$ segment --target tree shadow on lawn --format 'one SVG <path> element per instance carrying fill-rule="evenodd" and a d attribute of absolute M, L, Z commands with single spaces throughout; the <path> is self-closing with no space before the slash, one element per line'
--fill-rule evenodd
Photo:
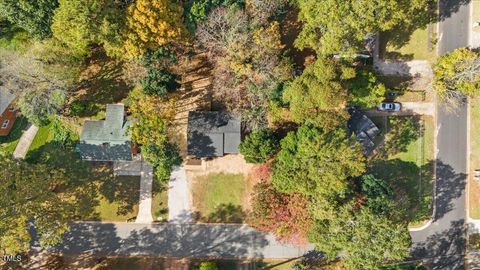
<path fill-rule="evenodd" d="M 57 142 L 50 142 L 37 149 L 29 154 L 28 162 L 35 163 L 44 164 L 48 167 L 63 171 L 67 178 L 64 184 L 54 190 L 76 197 L 77 205 L 75 216 L 71 218 L 74 220 L 100 220 L 100 216 L 96 209 L 100 203 L 99 198 L 103 197 L 111 203 L 118 205 L 118 214 L 123 215 L 132 212 L 134 205 L 138 204 L 139 198 L 139 177 L 113 177 L 111 166 L 106 163 L 94 163 L 81 160 L 79 156 L 72 147 L 61 147 Z"/>
<path fill-rule="evenodd" d="M 385 139 L 385 143 L 377 154 L 379 158 L 384 159 L 388 159 L 388 157 L 394 156 L 400 153 L 408 151 L 408 148 L 411 143 L 424 136 L 425 128 L 420 125 L 420 118 L 418 117 L 392 116 L 388 118 L 388 126 L 386 135 L 384 133 Z"/>
<path fill-rule="evenodd" d="M 83 71 L 82 78 L 77 87 L 74 100 L 68 105 L 69 114 L 73 116 L 86 117 L 94 116 L 105 109 L 105 104 L 116 103 L 126 98 L 130 89 L 130 85 L 123 79 L 123 62 L 114 60 L 107 57 L 104 52 L 97 50 L 88 61 L 87 68 Z"/>
<path fill-rule="evenodd" d="M 215 211 L 209 214 L 208 217 L 204 218 L 206 222 L 211 223 L 243 223 L 246 218 L 246 214 L 243 210 L 241 206 L 237 205 L 233 205 L 232 203 L 227 203 L 229 204 L 222 203 L 215 208 Z"/>
<path fill-rule="evenodd" d="M 380 44 L 380 55 L 385 57 L 387 47 L 391 46 L 398 49 L 402 47 L 408 43 L 414 31 L 418 29 L 425 29 L 430 24 L 443 21 L 459 10 L 461 6 L 468 4 L 472 0 L 439 0 L 439 7 L 440 13 L 437 15 L 437 5 L 436 1 L 430 1 L 429 5 L 421 12 L 417 13 L 409 24 L 402 24 L 389 31 L 381 33 Z M 394 57 L 398 60 L 406 61 L 411 60 L 413 55 L 404 55 L 397 53 Z"/>
<path fill-rule="evenodd" d="M 433 178 L 432 171 L 432 162 L 420 167 L 412 162 L 406 162 L 399 159 L 391 160 L 379 160 L 373 163 L 370 169 L 371 173 L 376 177 L 384 180 L 391 185 L 394 191 L 397 205 L 396 209 L 402 209 L 401 217 L 408 222 L 419 222 L 430 219 L 432 215 Z"/>

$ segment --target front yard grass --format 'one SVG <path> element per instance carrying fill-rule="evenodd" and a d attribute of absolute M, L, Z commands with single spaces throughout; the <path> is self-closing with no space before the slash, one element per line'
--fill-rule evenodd
<path fill-rule="evenodd" d="M 392 45 L 389 39 L 389 33 L 382 34 L 381 41 L 383 49 L 383 54 L 385 59 L 406 60 L 426 60 L 430 62 L 430 63 L 434 63 L 436 59 L 436 50 L 435 41 L 436 37 L 433 33 L 433 25 L 423 28 L 415 30 L 409 37 L 401 37 L 408 41 L 400 46 Z M 428 27 L 431 29 L 430 37 L 429 38 Z"/>
<path fill-rule="evenodd" d="M 394 143 L 398 146 L 401 145 L 398 149 L 385 149 L 386 153 L 372 162 L 370 170 L 376 176 L 389 182 L 394 189 L 401 208 L 408 209 L 407 214 L 410 227 L 417 227 L 422 225 L 431 218 L 432 210 L 433 183 L 434 133 L 434 123 L 432 117 L 423 117 L 421 118 L 414 118 L 418 123 L 419 133 L 414 136 L 396 138 Z M 387 134 L 393 132 L 396 126 L 392 125 L 392 118 L 388 122 Z M 393 140 L 388 137 L 386 145 L 388 145 L 388 140 Z M 399 133 L 402 137 L 407 135 Z"/>
<path fill-rule="evenodd" d="M 159 221 L 167 221 L 168 217 L 168 187 L 167 183 L 161 182 L 159 180 L 154 178 L 152 190 L 153 194 L 152 203 L 152 213 L 154 220 Z"/>
<path fill-rule="evenodd" d="M 98 218 L 103 221 L 123 221 L 132 220 L 137 216 L 138 212 L 140 181 L 140 176 L 117 176 L 109 181 L 98 186 L 99 190 L 97 200 L 98 198 L 99 204 L 95 209 L 98 214 Z"/>
<path fill-rule="evenodd" d="M 208 222 L 242 223 L 245 217 L 243 204 L 245 200 L 247 184 L 242 174 L 234 174 L 217 173 L 204 176 L 200 176 L 196 178 L 193 184 L 193 201 L 194 207 L 198 212 L 201 221 Z"/>
<path fill-rule="evenodd" d="M 480 181 L 475 180 L 473 177 L 475 169 L 480 169 L 480 99 L 476 98 L 471 100 L 470 119 L 470 160 L 471 168 L 469 180 L 469 214 L 471 218 L 476 219 L 480 219 Z"/>
<path fill-rule="evenodd" d="M 46 144 L 52 141 L 53 139 L 54 134 L 53 129 L 53 121 L 51 121 L 49 125 L 39 127 L 39 129 L 34 139 L 31 144 L 27 154 L 27 158 L 32 158 L 28 156 L 33 152 L 35 152 L 41 148 Z"/>
<path fill-rule="evenodd" d="M 0 152 L 8 156 L 12 155 L 19 141 L 19 140 L 28 124 L 28 122 L 26 118 L 22 116 L 21 116 L 16 119 L 16 120 L 8 136 L 2 137 L 0 137 Z"/>

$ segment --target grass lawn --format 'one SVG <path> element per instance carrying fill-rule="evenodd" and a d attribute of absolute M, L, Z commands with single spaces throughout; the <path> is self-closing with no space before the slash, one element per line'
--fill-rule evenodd
<path fill-rule="evenodd" d="M 152 209 L 152 213 L 154 220 L 162 221 L 166 221 L 168 218 L 168 188 L 167 183 L 161 183 L 156 179 L 154 179 L 152 190 L 153 190 Z"/>
<path fill-rule="evenodd" d="M 245 216 L 243 204 L 245 200 L 246 192 L 245 192 L 247 184 L 242 174 L 229 174 L 219 173 L 196 178 L 193 184 L 193 201 L 194 207 L 199 213 L 201 220 L 208 222 L 223 222 L 242 223 Z"/>
<path fill-rule="evenodd" d="M 411 227 L 419 226 L 423 225 L 425 221 L 430 219 L 432 210 L 431 208 L 433 189 L 433 181 L 434 131 L 434 125 L 433 118 L 429 117 L 423 117 L 419 122 L 419 128 L 424 131 L 414 137 L 397 139 L 396 142 L 404 144 L 397 152 L 393 151 L 388 153 L 383 157 L 373 161 L 371 168 L 371 172 L 378 177 L 390 182 L 396 192 L 397 198 L 401 208 L 408 209 L 408 216 Z M 390 133 L 394 127 L 390 119 L 388 129 Z"/>
<path fill-rule="evenodd" d="M 409 60 L 426 60 L 431 63 L 435 62 L 436 58 L 436 48 L 434 44 L 436 38 L 434 34 L 431 34 L 430 41 L 428 35 L 428 27 L 422 29 L 418 29 L 413 32 L 409 37 L 401 37 L 408 41 L 400 47 L 392 45 L 389 41 L 389 33 L 383 35 L 382 45 L 384 46 L 384 58 L 388 59 Z M 433 30 L 433 25 L 429 27 Z"/>
<path fill-rule="evenodd" d="M 473 170 L 480 168 L 480 99 L 476 99 L 471 99 L 471 112 L 470 119 L 471 123 L 470 132 L 470 145 L 471 151 L 470 155 L 471 169 L 473 174 Z M 480 219 L 480 181 L 475 181 L 472 176 L 469 180 L 469 211 L 470 217 L 476 219 Z"/>
<path fill-rule="evenodd" d="M 243 262 L 232 260 L 220 260 L 216 261 L 219 270 L 225 270 L 249 269 L 260 269 L 283 270 L 291 270 L 294 264 L 298 261 L 297 259 L 289 260 L 272 260 L 266 259 L 259 262 Z M 198 269 L 200 262 L 191 263 L 190 269 L 194 270 Z"/>
<path fill-rule="evenodd" d="M 0 137 L 0 151 L 8 156 L 12 155 L 14 151 L 25 128 L 27 127 L 28 123 L 27 119 L 21 116 L 16 119 L 16 120 L 12 129 L 9 135 L 4 137 Z"/>
<path fill-rule="evenodd" d="M 111 180 L 99 186 L 98 200 L 99 204 L 95 209 L 98 214 L 99 219 L 103 221 L 126 221 L 130 219 L 134 219 L 137 215 L 138 211 L 140 180 L 140 176 L 118 176 Z"/>
<path fill-rule="evenodd" d="M 32 158 L 28 156 L 32 152 L 36 152 L 43 146 L 48 143 L 52 141 L 54 135 L 53 130 L 53 121 L 51 121 L 51 123 L 45 126 L 41 126 L 38 131 L 28 151 L 27 156 L 28 159 Z"/>

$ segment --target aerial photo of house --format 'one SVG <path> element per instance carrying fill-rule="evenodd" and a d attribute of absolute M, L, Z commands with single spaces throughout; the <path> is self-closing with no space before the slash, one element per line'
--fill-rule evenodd
<path fill-rule="evenodd" d="M 0 0 L 0 223 L 0 270 L 334 270 L 480 270 L 480 0 L 123 0 Z"/>

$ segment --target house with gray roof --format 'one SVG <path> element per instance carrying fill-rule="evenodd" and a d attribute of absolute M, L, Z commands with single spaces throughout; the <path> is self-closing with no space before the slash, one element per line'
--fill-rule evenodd
<path fill-rule="evenodd" d="M 200 158 L 211 157 L 220 157 L 226 154 L 239 154 L 239 149 L 238 148 L 241 141 L 241 120 L 240 118 L 225 112 L 209 111 L 191 111 L 188 116 L 187 145 L 188 155 Z"/>
<path fill-rule="evenodd" d="M 357 141 L 363 146 L 364 154 L 367 155 L 371 153 L 375 146 L 374 140 L 376 136 L 380 133 L 380 131 L 370 118 L 368 118 L 365 114 L 361 112 L 356 110 L 351 110 L 351 116 L 348 122 L 348 127 L 350 131 L 354 133 Z"/>
<path fill-rule="evenodd" d="M 83 160 L 96 161 L 132 161 L 132 148 L 131 139 L 128 133 L 128 129 L 130 122 L 126 120 L 124 112 L 124 104 L 108 104 L 106 110 L 106 115 L 105 120 L 97 121 L 93 121 L 89 120 L 85 121 L 80 137 L 80 142 L 76 145 L 77 152 L 79 152 Z"/>

